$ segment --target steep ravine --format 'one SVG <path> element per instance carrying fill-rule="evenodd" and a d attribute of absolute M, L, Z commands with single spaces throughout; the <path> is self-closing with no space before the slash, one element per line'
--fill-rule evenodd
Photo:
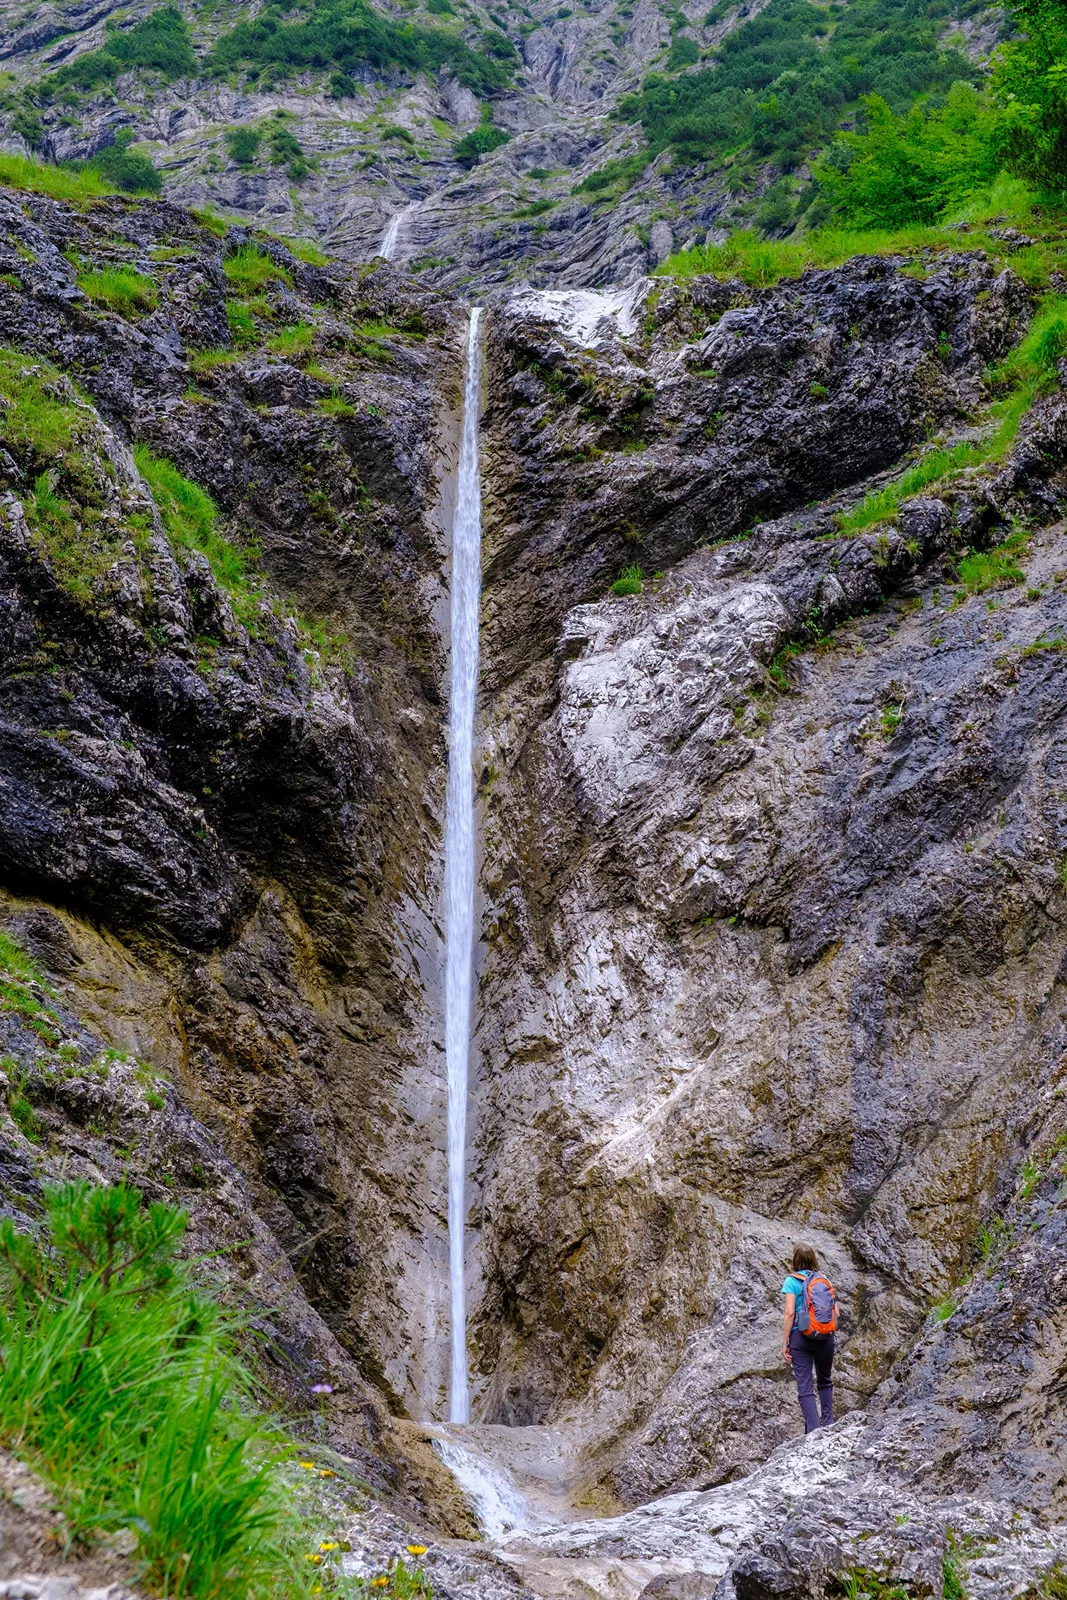
<path fill-rule="evenodd" d="M 1018 342 L 1034 309 L 1030 290 L 1009 270 L 963 250 L 924 264 L 867 259 L 756 292 L 708 278 L 604 300 L 513 295 L 487 306 L 482 710 L 476 770 L 482 835 L 479 1023 L 471 1101 L 469 1255 L 471 1386 L 480 1422 L 551 1428 L 572 1500 L 612 1519 L 527 1536 L 504 1552 L 541 1594 L 637 1596 L 657 1576 L 676 1600 L 826 1594 L 869 1550 L 918 1597 L 938 1593 L 950 1497 L 973 1540 L 985 1505 L 1002 1550 L 968 1548 L 978 1596 L 1019 1593 L 1067 1550 L 1054 1528 L 1064 1513 L 1060 1297 L 1066 814 L 1060 773 L 1067 617 L 1067 409 L 1052 379 L 1007 457 L 903 505 L 892 523 L 848 534 L 833 519 L 929 436 L 975 431 L 986 371 Z M 135 1180 L 191 1206 L 196 1246 L 250 1239 L 219 1268 L 271 1331 L 279 1399 L 305 1420 L 311 1382 L 331 1381 L 330 1440 L 389 1504 L 351 1513 L 361 1538 L 396 1542 L 400 1514 L 462 1537 L 473 1525 L 421 1424 L 444 1415 L 448 1336 L 440 908 L 448 546 L 466 308 L 388 269 L 311 268 L 268 237 L 213 230 L 167 202 L 67 205 L 5 192 L 0 213 L 3 632 L 3 925 L 42 969 L 32 1012 L 5 1007 L 4 1204 L 28 1219 L 41 1180 L 62 1170 Z M 783 1261 L 800 1229 L 822 1249 L 844 1302 L 840 1430 L 804 1446 L 776 1342 Z M 443 1543 L 428 1559 L 441 1591 L 515 1592 L 511 1572 Z M 1019 572 L 985 586 L 961 576 L 961 553 L 1009 541 Z M 218 507 L 205 556 L 188 533 L 198 484 Z M 772 1548 L 795 1513 L 812 1521 L 809 1558 Z M 616 596 L 610 582 L 631 563 L 647 574 L 642 593 Z"/>

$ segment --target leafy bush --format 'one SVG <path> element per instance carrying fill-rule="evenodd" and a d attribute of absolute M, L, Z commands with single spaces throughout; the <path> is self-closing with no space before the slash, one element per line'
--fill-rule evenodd
<path fill-rule="evenodd" d="M 861 227 L 899 227 L 915 222 L 932 222 L 996 176 L 997 162 L 990 139 L 991 108 L 969 83 L 953 84 L 943 106 L 927 112 L 918 105 L 898 119 L 879 95 L 864 100 L 865 131 L 841 135 L 815 170 L 821 188 L 831 197 L 839 216 Z"/>
<path fill-rule="evenodd" d="M 162 189 L 162 176 L 147 153 L 131 149 L 132 134 L 125 130 L 113 143 L 97 153 L 86 164 L 118 189 L 126 192 L 146 194 L 157 193 Z"/>
<path fill-rule="evenodd" d="M 480 126 L 463 136 L 453 147 L 453 157 L 460 164 L 466 167 L 473 167 L 482 155 L 487 154 L 509 141 L 511 136 L 504 130 L 484 121 Z"/>
<path fill-rule="evenodd" d="M 165 5 L 123 33 L 112 27 L 101 49 L 77 57 L 46 79 L 42 87 L 46 94 L 57 88 L 94 89 L 114 80 L 121 72 L 139 68 L 160 72 L 167 80 L 192 75 L 197 67 L 186 22 L 175 5 Z"/>
<path fill-rule="evenodd" d="M 238 166 L 249 167 L 254 164 L 261 141 L 260 131 L 252 126 L 246 125 L 227 130 L 226 141 L 231 157 Z"/>
<path fill-rule="evenodd" d="M 98 1529 L 133 1534 L 148 1583 L 169 1596 L 241 1600 L 250 1592 L 264 1597 L 304 1595 L 312 1588 L 300 1551 L 308 1535 L 277 1471 L 286 1444 L 253 1404 L 253 1384 L 235 1349 L 236 1326 L 178 1258 L 187 1216 L 169 1204 L 147 1204 L 126 1184 L 94 1188 L 83 1181 L 45 1189 L 45 1226 L 36 1238 L 17 1233 L 9 1218 L 0 1222 L 0 1437 L 48 1480 L 75 1537 Z"/>
<path fill-rule="evenodd" d="M 158 301 L 157 291 L 151 280 L 132 268 L 120 266 L 109 266 L 97 269 L 88 269 L 77 272 L 77 282 L 90 299 L 96 303 L 127 316 L 137 311 L 153 309 Z"/>
<path fill-rule="evenodd" d="M 672 42 L 667 56 L 665 65 L 668 72 L 674 72 L 696 63 L 699 59 L 699 49 L 695 41 L 687 35 L 679 34 Z"/>
<path fill-rule="evenodd" d="M 1011 11 L 1022 33 L 997 54 L 992 77 L 992 93 L 1000 112 L 992 129 L 995 152 L 1010 170 L 1059 196 L 1067 189 L 1067 98 L 1064 93 L 1064 64 L 1067 60 L 1067 14 L 1057 0 L 1011 0 Z"/>
<path fill-rule="evenodd" d="M 379 70 L 438 71 L 447 64 L 463 84 L 481 94 L 497 92 L 508 85 L 515 62 L 515 51 L 503 34 L 482 36 L 483 49 L 475 51 L 456 34 L 441 28 L 394 22 L 374 10 L 367 0 L 311 0 L 300 20 L 282 21 L 280 9 L 269 5 L 252 21 L 241 21 L 220 37 L 209 60 L 212 70 L 221 74 L 243 66 L 259 66 L 282 74 L 306 70 L 330 70 L 350 76 L 366 65 Z"/>
<path fill-rule="evenodd" d="M 167 536 L 175 546 L 200 551 L 206 556 L 216 581 L 228 595 L 238 620 L 252 633 L 257 629 L 263 590 L 262 580 L 253 568 L 258 552 L 253 546 L 240 550 L 223 536 L 216 527 L 217 512 L 214 502 L 201 488 L 179 472 L 172 462 L 156 455 L 145 446 L 137 445 L 134 451 L 135 462 L 157 505 Z"/>

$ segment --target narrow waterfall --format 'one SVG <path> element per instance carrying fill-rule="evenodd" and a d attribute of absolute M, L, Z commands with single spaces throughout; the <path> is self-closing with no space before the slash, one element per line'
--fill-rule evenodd
<path fill-rule="evenodd" d="M 446 974 L 445 1029 L 448 1106 L 448 1200 L 451 1324 L 450 1422 L 466 1423 L 469 1419 L 464 1242 L 468 1075 L 472 1012 L 472 975 L 474 936 L 475 852 L 473 737 L 478 665 L 481 564 L 481 490 L 479 460 L 480 378 L 479 308 L 471 310 L 467 341 L 464 411 L 452 545 L 449 743 L 445 839 Z"/>
<path fill-rule="evenodd" d="M 414 202 L 391 216 L 386 226 L 377 254 L 387 260 L 392 260 L 395 253 L 401 227 L 405 218 L 417 207 Z"/>

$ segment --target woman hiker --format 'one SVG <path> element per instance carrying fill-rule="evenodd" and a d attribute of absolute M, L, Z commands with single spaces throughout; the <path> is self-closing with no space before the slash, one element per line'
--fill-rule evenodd
<path fill-rule="evenodd" d="M 833 1422 L 833 1396 L 832 1371 L 835 1349 L 836 1307 L 832 1286 L 820 1271 L 816 1253 L 810 1245 L 798 1244 L 792 1254 L 792 1270 L 783 1283 L 783 1359 L 792 1365 L 797 1384 L 799 1404 L 804 1418 L 806 1434 Z"/>

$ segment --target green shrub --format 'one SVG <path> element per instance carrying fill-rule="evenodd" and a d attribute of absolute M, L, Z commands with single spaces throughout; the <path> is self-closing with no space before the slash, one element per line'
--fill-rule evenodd
<path fill-rule="evenodd" d="M 88 160 L 84 165 L 96 172 L 118 189 L 130 193 L 158 193 L 162 187 L 162 176 L 146 153 L 131 149 L 133 137 L 132 129 L 120 130 L 113 142 Z"/>
<path fill-rule="evenodd" d="M 487 154 L 509 141 L 511 136 L 504 130 L 484 121 L 480 126 L 463 136 L 453 147 L 453 157 L 461 166 L 473 167 L 482 155 Z"/>
<path fill-rule="evenodd" d="M 158 302 L 158 295 L 155 286 L 150 279 L 131 268 L 119 266 L 102 267 L 77 272 L 77 283 L 93 302 L 126 316 L 132 316 L 135 312 L 154 309 Z"/>
<path fill-rule="evenodd" d="M 228 595 L 238 620 L 253 634 L 257 631 L 263 594 L 263 582 L 253 567 L 259 552 L 253 547 L 238 549 L 218 531 L 216 505 L 201 488 L 179 472 L 172 462 L 156 455 L 143 444 L 134 448 L 135 462 L 157 505 L 167 536 L 175 546 L 200 551 L 206 556 L 215 580 Z"/>
<path fill-rule="evenodd" d="M 276 280 L 292 287 L 292 275 L 284 268 L 277 265 L 264 251 L 254 244 L 243 244 L 227 257 L 224 263 L 224 271 L 229 282 L 236 291 L 243 295 L 253 294 Z"/>
<path fill-rule="evenodd" d="M 646 152 L 615 159 L 585 177 L 573 189 L 574 194 L 587 193 L 603 194 L 607 199 L 609 190 L 621 194 L 630 188 L 640 177 L 648 165 L 649 157 Z"/>
<path fill-rule="evenodd" d="M 622 97 L 619 114 L 642 124 L 653 153 L 672 145 L 682 162 L 708 161 L 747 148 L 758 161 L 773 161 L 784 171 L 794 170 L 820 145 L 835 134 L 844 110 L 865 94 L 878 94 L 899 113 L 920 93 L 948 90 L 953 81 L 975 79 L 976 71 L 964 55 L 938 45 L 939 22 L 930 14 L 887 0 L 854 0 L 832 23 L 825 10 L 802 0 L 770 0 L 769 4 L 732 31 L 717 47 L 717 65 L 679 77 L 656 72 L 645 79 L 640 92 Z"/>
<path fill-rule="evenodd" d="M 93 1538 L 95 1530 L 133 1535 L 148 1585 L 169 1596 L 225 1600 L 307 1595 L 313 1586 L 302 1556 L 309 1535 L 278 1470 L 287 1445 L 254 1404 L 254 1385 L 236 1350 L 237 1325 L 177 1257 L 187 1223 L 184 1212 L 162 1203 L 146 1204 L 137 1191 L 123 1184 L 95 1189 L 83 1181 L 44 1190 L 45 1224 L 36 1237 L 18 1233 L 9 1218 L 0 1222 L 0 1438 L 48 1481 L 74 1537 Z"/>
<path fill-rule="evenodd" d="M 619 578 L 612 583 L 611 590 L 613 594 L 620 597 L 641 594 L 643 586 L 643 575 L 641 567 L 637 565 L 628 565 L 623 571 Z"/>
<path fill-rule="evenodd" d="M 261 135 L 258 129 L 252 126 L 245 125 L 228 130 L 226 134 L 226 141 L 231 157 L 238 166 L 247 168 L 254 164 L 261 141 Z"/>
<path fill-rule="evenodd" d="M 832 198 L 838 216 L 860 227 L 899 227 L 914 223 L 932 222 L 996 176 L 998 161 L 990 140 L 992 107 L 968 82 L 953 83 L 944 104 L 929 110 L 917 105 L 896 118 L 885 100 L 874 94 L 864 99 L 865 127 L 862 132 L 841 134 L 815 170 L 821 189 Z"/>
<path fill-rule="evenodd" d="M 699 59 L 699 48 L 695 40 L 685 34 L 679 34 L 672 42 L 667 56 L 665 65 L 668 72 L 674 72 L 696 63 Z"/>
<path fill-rule="evenodd" d="M 335 71 L 330 74 L 328 92 L 331 98 L 341 99 L 354 97 L 359 91 L 356 81 L 349 74 L 339 71 Z"/>

